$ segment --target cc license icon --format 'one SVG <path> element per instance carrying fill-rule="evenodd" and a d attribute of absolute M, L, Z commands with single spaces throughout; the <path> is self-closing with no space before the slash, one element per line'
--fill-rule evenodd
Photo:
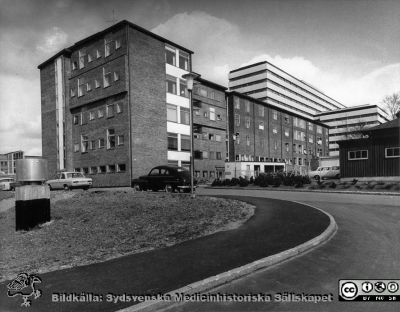
<path fill-rule="evenodd" d="M 342 297 L 345 299 L 350 300 L 355 298 L 358 292 L 358 289 L 356 284 L 352 282 L 347 282 L 343 284 L 342 283 L 341 289 L 340 289 Z"/>

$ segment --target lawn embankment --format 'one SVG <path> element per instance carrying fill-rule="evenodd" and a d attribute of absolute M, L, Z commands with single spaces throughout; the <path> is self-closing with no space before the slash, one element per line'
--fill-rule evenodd
<path fill-rule="evenodd" d="M 15 197 L 15 192 L 11 191 L 0 191 L 0 201 L 4 199 Z"/>
<path fill-rule="evenodd" d="M 148 193 L 144 192 L 136 193 L 129 191 L 102 191 L 80 192 L 71 198 L 52 202 L 51 214 L 52 221 L 30 231 L 15 231 L 15 214 L 13 209 L 0 213 L 1 257 L 0 262 L 1 281 L 12 278 L 19 272 L 33 272 L 40 273 L 70 267 L 99 262 L 125 255 L 168 246 L 219 231 L 231 229 L 239 226 L 250 218 L 254 213 L 254 207 L 239 201 L 199 196 L 193 199 L 187 194 Z"/>

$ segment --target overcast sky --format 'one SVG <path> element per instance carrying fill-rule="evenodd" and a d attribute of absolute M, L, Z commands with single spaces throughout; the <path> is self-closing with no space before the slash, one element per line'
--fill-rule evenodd
<path fill-rule="evenodd" d="M 0 153 L 22 149 L 29 155 L 41 155 L 40 81 L 37 66 L 60 50 L 92 34 L 112 25 L 114 9 L 116 21 L 125 19 L 167 38 L 194 51 L 193 69 L 205 78 L 227 86 L 227 72 L 240 66 L 258 61 L 267 60 L 297 77 L 310 83 L 331 97 L 348 106 L 364 104 L 379 104 L 384 96 L 400 90 L 400 0 L 376 0 L 372 1 L 342 0 L 254 0 L 240 1 L 216 0 L 136 1 L 115 0 L 111 1 L 93 0 L 84 1 L 66 0 L 0 0 L 0 42 L 1 50 L 0 65 Z"/>

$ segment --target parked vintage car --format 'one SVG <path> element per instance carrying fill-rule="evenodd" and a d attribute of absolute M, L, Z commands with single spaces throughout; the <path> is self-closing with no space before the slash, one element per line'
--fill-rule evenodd
<path fill-rule="evenodd" d="M 309 175 L 310 178 L 313 178 L 317 180 L 322 179 L 336 178 L 336 179 L 340 178 L 340 167 L 338 166 L 332 166 L 330 167 L 319 167 L 314 171 L 310 171 L 308 175 Z"/>
<path fill-rule="evenodd" d="M 137 190 L 154 190 L 152 191 L 164 190 L 167 192 L 172 192 L 176 191 L 189 192 L 190 190 L 190 172 L 186 169 L 182 167 L 174 166 L 157 166 L 150 170 L 148 175 L 141 176 L 137 179 L 133 179 L 131 183 L 131 187 Z"/>
<path fill-rule="evenodd" d="M 0 190 L 13 190 L 14 188 L 13 183 L 14 185 L 15 179 L 12 177 L 3 177 L 1 178 L 0 179 Z"/>
<path fill-rule="evenodd" d="M 51 191 L 52 190 L 57 189 L 61 189 L 68 190 L 76 188 L 81 188 L 85 190 L 89 189 L 92 185 L 92 179 L 90 178 L 85 177 L 82 173 L 78 172 L 63 172 L 58 174 L 57 174 L 56 178 L 46 181 L 45 184 L 49 185 Z"/>

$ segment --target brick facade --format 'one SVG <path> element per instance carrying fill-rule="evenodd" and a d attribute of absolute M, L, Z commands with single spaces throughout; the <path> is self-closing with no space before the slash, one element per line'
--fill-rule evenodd
<path fill-rule="evenodd" d="M 147 173 L 154 166 L 167 163 L 166 71 L 165 48 L 166 44 L 175 45 L 171 42 L 128 22 L 124 21 L 76 43 L 72 47 L 63 50 L 39 66 L 41 74 L 43 157 L 49 160 L 49 171 L 51 175 L 61 169 L 56 160 L 59 155 L 57 136 L 57 117 L 56 100 L 57 96 L 55 70 L 57 58 L 63 58 L 64 91 L 65 95 L 64 130 L 65 169 L 82 171 L 93 179 L 93 186 L 129 186 L 131 178 Z M 190 54 L 192 52 L 176 45 L 178 49 L 183 50 Z M 108 115 L 106 111 L 113 111 L 113 115 Z"/>
<path fill-rule="evenodd" d="M 276 162 L 285 162 L 287 171 L 296 171 L 305 172 L 309 165 L 312 157 L 328 156 L 328 127 L 322 124 L 269 105 L 268 104 L 236 92 L 227 93 L 228 113 L 228 117 L 229 161 Z M 321 133 L 316 131 L 321 130 Z"/>
<path fill-rule="evenodd" d="M 203 79 L 199 79 L 193 90 L 193 99 L 194 107 L 193 112 L 194 134 L 194 149 L 195 153 L 194 168 L 196 178 L 200 180 L 211 181 L 218 177 L 223 177 L 226 154 L 226 138 L 227 116 L 225 96 L 225 87 L 215 84 Z"/>

